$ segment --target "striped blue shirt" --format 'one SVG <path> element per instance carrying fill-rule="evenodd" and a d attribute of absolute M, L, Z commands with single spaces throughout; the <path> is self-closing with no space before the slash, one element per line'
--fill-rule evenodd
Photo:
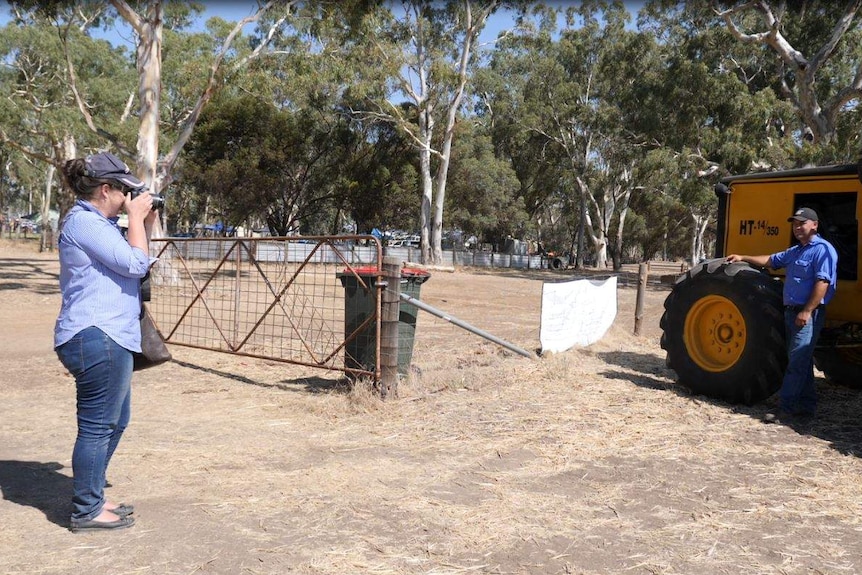
<path fill-rule="evenodd" d="M 145 275 L 152 261 L 141 249 L 130 246 L 123 236 L 117 224 L 117 218 L 107 218 L 87 201 L 78 200 L 64 219 L 58 240 L 59 257 L 61 266 L 60 285 L 62 296 L 61 309 L 55 325 L 54 338 L 55 348 L 68 341 L 83 329 L 90 327 L 98 327 L 119 345 L 133 352 L 140 352 L 140 281 Z"/>

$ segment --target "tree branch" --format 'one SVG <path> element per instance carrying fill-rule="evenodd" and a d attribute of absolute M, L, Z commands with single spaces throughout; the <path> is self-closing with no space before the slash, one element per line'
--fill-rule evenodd
<path fill-rule="evenodd" d="M 123 153 L 127 155 L 134 154 L 121 142 L 117 136 L 96 125 L 89 111 L 89 107 L 84 100 L 78 89 L 78 81 L 74 65 L 70 53 L 68 43 L 68 34 L 71 24 L 71 20 L 66 26 L 61 28 L 58 23 L 58 33 L 60 37 L 67 66 L 67 71 L 69 75 L 69 87 L 72 92 L 78 108 L 88 128 L 94 133 L 109 140 L 113 145 Z"/>
<path fill-rule="evenodd" d="M 263 41 L 247 56 L 234 63 L 232 70 L 238 70 L 254 59 L 258 57 L 264 48 L 268 46 L 275 34 L 286 20 L 288 16 L 281 16 L 270 28 Z M 234 38 L 243 27 L 248 24 L 257 21 L 264 12 L 270 9 L 277 1 L 271 1 L 261 7 L 257 13 L 244 19 L 234 28 L 229 36 L 225 41 L 220 56 L 222 58 L 232 43 Z M 286 8 L 289 12 L 296 0 L 292 0 L 286 4 Z"/>
<path fill-rule="evenodd" d="M 836 24 L 829 39 L 811 60 L 810 64 L 814 70 L 818 70 L 821 65 L 826 62 L 833 53 L 844 34 L 845 34 L 852 24 L 856 13 L 862 4 L 862 0 L 856 0 L 848 4 L 844 13 Z"/>
<path fill-rule="evenodd" d="M 261 16 L 274 5 L 280 3 L 280 0 L 271 0 L 258 9 L 256 13 L 241 20 L 237 23 L 225 39 L 219 52 L 214 59 L 210 67 L 207 82 L 194 107 L 185 120 L 176 141 L 169 152 L 161 163 L 161 171 L 164 178 L 162 185 L 167 186 L 172 178 L 171 173 L 180 153 L 190 138 L 203 109 L 214 93 L 218 71 L 226 55 L 236 38 L 246 25 L 258 21 Z M 259 56 L 264 47 L 271 41 L 277 29 L 286 20 L 286 16 L 281 18 L 272 26 L 264 40 L 250 55 L 234 65 L 233 70 L 237 69 Z M 291 0 L 285 4 L 288 11 L 292 8 L 296 0 Z"/>
<path fill-rule="evenodd" d="M 351 108 L 351 114 L 355 117 L 361 119 L 368 119 L 390 123 L 398 126 L 405 135 L 418 147 L 423 149 L 427 148 L 431 154 L 437 157 L 442 157 L 442 152 L 427 145 L 413 129 L 414 125 L 403 117 L 400 113 L 399 108 L 390 102 L 386 102 L 394 109 L 394 114 L 383 112 L 358 111 Z"/>
<path fill-rule="evenodd" d="M 27 156 L 31 158 L 46 162 L 50 164 L 54 165 L 55 161 L 53 157 L 34 150 L 8 137 L 4 129 L 0 128 L 0 142 L 18 150 Z"/>
<path fill-rule="evenodd" d="M 144 22 L 136 11 L 124 0 L 109 0 L 121 16 L 135 31 L 139 37 L 143 35 L 144 31 Z"/>
<path fill-rule="evenodd" d="M 802 53 L 796 50 L 783 36 L 779 30 L 779 22 L 775 17 L 766 2 L 761 0 L 746 3 L 723 11 L 715 10 L 716 14 L 723 19 L 732 35 L 739 40 L 747 44 L 764 43 L 772 47 L 782 59 L 803 71 L 808 68 L 809 63 Z M 754 9 L 761 13 L 769 31 L 752 34 L 748 34 L 741 31 L 733 20 L 733 16 L 750 9 Z"/>

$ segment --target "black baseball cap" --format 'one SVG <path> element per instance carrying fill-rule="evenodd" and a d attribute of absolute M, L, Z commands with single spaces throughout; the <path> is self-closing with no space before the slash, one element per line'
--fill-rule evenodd
<path fill-rule="evenodd" d="M 85 157 L 86 174 L 88 177 L 101 180 L 113 180 L 121 183 L 133 190 L 146 189 L 147 187 L 143 182 L 131 173 L 127 165 L 114 155 L 108 152 L 103 152 Z"/>
<path fill-rule="evenodd" d="M 804 221 L 809 220 L 817 222 L 818 220 L 818 215 L 812 208 L 803 207 L 796 210 L 793 215 L 786 221 L 790 222 L 795 220 L 798 221 Z"/>

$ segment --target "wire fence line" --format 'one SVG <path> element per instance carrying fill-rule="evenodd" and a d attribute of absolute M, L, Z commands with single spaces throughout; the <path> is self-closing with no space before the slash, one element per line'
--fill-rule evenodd
<path fill-rule="evenodd" d="M 379 288 L 368 278 L 380 275 L 382 255 L 381 245 L 372 236 L 297 238 L 226 238 L 222 239 L 164 238 L 151 240 L 151 252 L 159 259 L 151 271 L 149 309 L 167 343 L 344 372 L 354 377 L 365 376 L 376 378 L 379 364 L 380 300 Z M 351 313 L 348 290 L 352 296 L 359 289 L 363 308 Z M 356 342 L 361 339 L 361 357 L 356 357 Z M 357 242 L 365 243 L 361 250 L 352 249 Z"/>
<path fill-rule="evenodd" d="M 149 311 L 169 344 L 208 350 L 342 372 L 353 378 L 367 376 L 378 382 L 381 374 L 381 307 L 384 287 L 383 262 L 385 254 L 406 263 L 419 256 L 418 249 L 382 246 L 374 236 L 321 236 L 317 237 L 249 238 L 164 238 L 151 240 L 151 252 L 159 259 L 151 270 Z M 519 256 L 476 252 L 468 259 L 465 252 L 447 252 L 457 266 L 516 268 L 547 281 L 618 278 L 618 286 L 629 287 L 638 283 L 636 270 L 553 270 L 541 265 L 541 256 Z M 651 266 L 654 284 L 684 271 L 684 264 L 663 262 Z M 408 360 L 399 355 L 398 368 L 403 371 Z"/>

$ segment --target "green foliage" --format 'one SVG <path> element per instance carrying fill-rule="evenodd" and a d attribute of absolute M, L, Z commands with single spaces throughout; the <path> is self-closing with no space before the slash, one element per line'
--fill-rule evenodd
<path fill-rule="evenodd" d="M 48 163 L 62 164 L 67 149 L 89 150 L 104 145 L 104 139 L 95 134 L 85 123 L 72 89 L 76 90 L 94 125 L 104 133 L 110 133 L 116 142 L 134 142 L 134 127 L 121 121 L 129 93 L 122 89 L 128 79 L 134 77 L 124 50 L 112 48 L 106 41 L 91 38 L 76 26 L 77 13 L 72 14 L 73 20 L 49 22 L 41 8 L 21 13 L 21 18 L 0 29 L 0 60 L 5 64 L 0 70 L 0 141 L 5 141 L 16 151 L 9 156 L 6 176 L 13 180 L 11 189 L 27 190 L 39 198 L 45 187 L 45 176 Z M 71 193 L 64 191 L 54 195 L 53 200 L 62 211 L 72 202 Z M 70 14 L 58 3 L 43 6 L 56 19 Z"/>
<path fill-rule="evenodd" d="M 535 237 L 521 197 L 517 195 L 519 185 L 516 175 L 508 161 L 495 155 L 490 138 L 470 124 L 461 124 L 453 152 L 448 183 L 446 215 L 449 226 L 477 236 L 481 241 L 495 243 L 510 235 L 517 238 Z"/>
<path fill-rule="evenodd" d="M 24 27 L 9 24 L 0 31 L 0 57 L 6 64 L 1 71 L 5 95 L 0 101 L 4 129 L 24 141 L 34 131 L 52 135 L 82 131 L 83 124 L 70 88 L 71 79 L 66 59 L 66 48 L 77 78 L 77 87 L 83 99 L 91 105 L 87 108 L 96 121 L 113 128 L 117 127 L 128 93 L 121 90 L 125 79 L 129 78 L 128 62 L 123 51 L 114 49 L 105 41 L 92 39 L 72 27 L 62 30 L 68 38 L 66 42 L 50 24 L 40 22 Z M 37 148 L 52 144 L 45 140 L 32 142 Z"/>
<path fill-rule="evenodd" d="M 862 117 L 856 92 L 837 109 L 833 140 L 809 144 L 801 135 L 808 119 L 800 107 L 796 74 L 768 47 L 734 38 L 709 1 L 652 0 L 644 5 L 634 28 L 630 9 L 624 2 L 593 0 L 579 3 L 507 3 L 518 27 L 471 61 L 467 109 L 459 110 L 446 190 L 444 229 L 457 228 L 491 241 L 507 235 L 540 237 L 548 247 L 568 252 L 582 231 L 621 254 L 690 256 L 695 220 L 715 214 L 714 182 L 727 174 L 858 160 Z M 463 2 L 410 2 L 405 5 L 364 0 L 299 2 L 260 57 L 244 63 L 287 7 L 277 3 L 253 32 L 239 35 L 218 71 L 213 94 L 168 194 L 173 226 L 207 217 L 233 224 L 267 221 L 274 232 L 332 233 L 351 227 L 361 233 L 377 227 L 417 230 L 423 191 L 418 153 L 422 110 L 437 123 L 429 145 L 439 151 L 456 68 L 454 55 L 465 14 Z M 0 124 L 8 166 L 2 202 L 7 205 L 20 190 L 42 187 L 40 158 L 50 157 L 65 138 L 73 137 L 80 151 L 135 145 L 138 102 L 134 54 L 96 38 L 96 31 L 116 30 L 118 15 L 109 3 L 13 1 L 16 16 L 0 33 Z M 210 18 L 203 33 L 188 30 L 200 15 L 202 4 L 166 3 L 163 51 L 161 139 L 172 144 L 204 90 L 215 55 L 235 23 Z M 809 59 L 825 44 L 845 6 L 823 2 L 766 4 L 779 18 L 777 30 Z M 860 67 L 862 31 L 854 21 L 815 76 L 814 95 L 831 103 Z M 734 16 L 739 28 L 750 33 L 763 28 L 760 13 L 747 9 Z M 97 130 L 86 125 L 73 93 L 67 54 L 75 74 L 75 85 Z M 431 170 L 441 167 L 440 158 L 431 154 Z M 585 214 L 591 215 L 592 227 L 582 228 Z M 473 2 L 474 13 L 490 4 Z"/>
<path fill-rule="evenodd" d="M 340 183 L 339 168 L 345 161 L 344 151 L 350 147 L 353 136 L 343 122 L 323 123 L 314 112 L 281 110 L 250 95 L 212 103 L 200 121 L 190 145 L 188 162 L 185 167 L 185 180 L 194 184 L 200 197 L 207 196 L 211 210 L 226 223 L 237 224 L 263 219 L 274 235 L 285 235 L 301 231 L 306 235 L 330 232 L 327 218 Z"/>
<path fill-rule="evenodd" d="M 400 229 L 412 231 L 419 229 L 417 205 L 418 191 L 418 173 L 412 143 L 405 139 L 403 133 L 390 124 L 382 122 L 353 122 L 352 127 L 357 136 L 344 170 L 345 187 L 340 192 L 340 198 L 358 233 L 369 233 L 375 227 L 382 229 Z"/>

